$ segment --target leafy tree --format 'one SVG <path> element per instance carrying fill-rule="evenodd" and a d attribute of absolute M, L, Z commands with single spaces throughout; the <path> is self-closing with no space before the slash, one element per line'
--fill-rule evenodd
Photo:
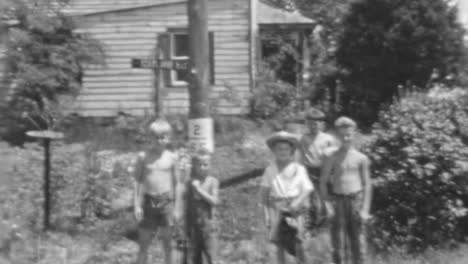
<path fill-rule="evenodd" d="M 424 88 L 435 68 L 443 76 L 456 73 L 462 69 L 464 60 L 463 28 L 457 21 L 457 8 L 444 0 L 362 0 L 353 2 L 348 13 L 342 21 L 342 30 L 338 39 L 337 63 L 347 74 L 344 78 L 345 91 L 344 96 L 346 113 L 368 123 L 373 122 L 377 117 L 378 109 L 384 104 L 390 102 L 393 96 L 397 94 L 398 85 L 412 84 Z"/>
<path fill-rule="evenodd" d="M 8 106 L 8 112 L 11 118 L 19 118 L 21 113 L 26 113 L 34 119 L 40 128 L 48 128 L 63 108 L 61 104 L 64 96 L 74 97 L 81 89 L 83 69 L 87 64 L 103 63 L 104 53 L 99 43 L 86 34 L 75 32 L 77 26 L 72 18 L 63 14 L 60 10 L 62 6 L 68 2 L 64 0 L 57 1 L 39 0 L 3 0 L 0 4 L 1 13 L 4 14 L 1 27 L 5 29 L 9 28 L 5 41 L 6 49 L 5 82 L 14 89 L 13 97 Z"/>

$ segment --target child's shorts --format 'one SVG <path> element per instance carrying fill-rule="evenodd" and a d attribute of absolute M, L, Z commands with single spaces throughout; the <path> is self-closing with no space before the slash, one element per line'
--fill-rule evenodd
<path fill-rule="evenodd" d="M 155 196 L 151 195 L 145 194 L 143 204 L 143 220 L 139 223 L 139 227 L 144 229 L 155 230 L 159 227 L 167 227 L 172 226 L 173 201 L 170 194 L 163 194 Z"/>

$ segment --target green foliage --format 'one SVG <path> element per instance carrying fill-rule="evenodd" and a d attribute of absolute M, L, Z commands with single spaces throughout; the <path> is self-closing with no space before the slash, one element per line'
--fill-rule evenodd
<path fill-rule="evenodd" d="M 268 67 L 265 67 L 259 75 L 257 79 L 257 86 L 254 90 L 250 102 L 250 117 L 254 119 L 259 119 L 263 120 L 267 119 L 278 118 L 296 111 L 302 106 L 301 91 L 292 85 L 288 83 L 279 80 L 274 77 Z"/>
<path fill-rule="evenodd" d="M 270 68 L 276 73 L 276 77 L 281 80 L 297 86 L 296 89 L 301 90 L 303 98 L 315 105 L 320 104 L 328 104 L 321 106 L 328 112 L 337 111 L 340 104 L 340 99 L 337 95 L 337 81 L 342 70 L 337 66 L 335 56 L 337 38 L 340 32 L 342 20 L 348 10 L 351 0 L 337 0 L 333 1 L 321 0 L 314 1 L 304 0 L 265 0 L 266 3 L 289 11 L 296 11 L 312 19 L 317 22 L 309 28 L 302 28 L 298 30 L 294 27 L 283 29 L 263 30 L 260 34 L 262 38 L 262 43 L 268 47 L 276 47 L 277 53 L 264 59 Z M 306 68 L 303 67 L 302 54 L 302 48 L 295 39 L 294 34 L 302 30 L 309 41 L 310 65 Z M 297 78 L 297 72 L 304 71 L 301 83 L 296 83 L 288 80 Z"/>
<path fill-rule="evenodd" d="M 465 58 L 463 40 L 463 27 L 459 24 L 457 19 L 458 11 L 445 0 L 363 0 L 353 2 L 348 13 L 342 22 L 342 30 L 339 35 L 336 56 L 339 67 L 347 74 L 342 77 L 346 89 L 343 95 L 344 111 L 348 114 L 368 124 L 376 120 L 378 111 L 383 104 L 391 102 L 392 98 L 397 92 L 397 86 L 409 84 L 424 88 L 434 69 L 438 70 L 441 76 L 445 76 L 463 71 Z"/>
<path fill-rule="evenodd" d="M 76 32 L 77 27 L 72 18 L 60 12 L 60 5 L 68 1 L 54 1 L 38 0 L 34 1 L 16 0 L 3 1 L 0 9 L 5 16 L 1 23 L 1 28 L 9 28 L 6 34 L 5 72 L 4 81 L 7 88 L 12 87 L 14 92 L 7 109 L 4 109 L 12 126 L 21 121 L 23 113 L 28 113 L 41 129 L 51 129 L 67 107 L 71 107 L 73 99 L 81 89 L 83 70 L 89 64 L 103 63 L 104 53 L 99 43 L 86 34 Z M 15 24 L 11 28 L 6 25 L 13 20 Z M 21 124 L 26 127 L 31 127 L 31 123 L 27 125 Z M 21 127 L 17 130 L 26 129 Z"/>
<path fill-rule="evenodd" d="M 376 216 L 371 237 L 379 249 L 390 250 L 394 247 L 406 247 L 409 251 L 424 249 L 430 246 L 445 246 L 464 239 L 468 234 L 467 229 L 462 227 L 467 218 L 468 206 L 468 178 L 461 164 L 468 161 L 467 134 L 468 114 L 466 110 L 466 93 L 462 90 L 449 90 L 436 88 L 428 94 L 420 93 L 412 94 L 393 104 L 388 110 L 381 113 L 379 121 L 372 130 L 373 138 L 364 150 L 372 160 L 372 174 L 375 187 L 372 213 Z"/>

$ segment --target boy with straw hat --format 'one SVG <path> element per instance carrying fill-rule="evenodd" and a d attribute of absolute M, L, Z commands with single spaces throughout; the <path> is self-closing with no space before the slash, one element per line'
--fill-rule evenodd
<path fill-rule="evenodd" d="M 269 239 L 277 246 L 276 255 L 278 263 L 285 263 L 285 251 L 296 256 L 297 263 L 306 263 L 305 254 L 300 236 L 303 233 L 302 212 L 307 203 L 307 198 L 314 189 L 313 185 L 308 176 L 305 167 L 294 161 L 294 155 L 299 143 L 297 137 L 293 134 L 284 131 L 280 131 L 272 135 L 266 142 L 268 146 L 275 156 L 275 160 L 267 167 L 262 177 L 261 190 L 262 203 L 264 207 L 264 215 L 266 224 L 269 230 Z"/>

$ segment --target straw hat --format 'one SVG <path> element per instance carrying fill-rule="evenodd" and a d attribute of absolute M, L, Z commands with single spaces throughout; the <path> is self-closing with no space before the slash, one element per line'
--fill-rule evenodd
<path fill-rule="evenodd" d="M 266 141 L 266 143 L 270 149 L 273 149 L 274 145 L 278 142 L 286 142 L 290 144 L 293 148 L 297 148 L 299 145 L 299 141 L 296 135 L 293 134 L 285 131 L 279 131 L 270 136 Z"/>

